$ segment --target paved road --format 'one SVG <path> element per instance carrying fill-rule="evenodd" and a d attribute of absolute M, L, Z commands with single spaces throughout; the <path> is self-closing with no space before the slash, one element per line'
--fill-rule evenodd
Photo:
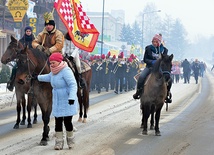
<path fill-rule="evenodd" d="M 201 108 L 201 100 L 213 100 L 205 90 L 211 87 L 210 79 L 214 77 L 210 75 L 202 79 L 202 86 L 200 82 L 197 86 L 193 80 L 193 78 L 190 84 L 181 84 L 183 83 L 174 84 L 172 88 L 173 96 L 173 103 L 170 104 L 168 113 L 163 107 L 160 124 L 160 129 L 162 133 L 161 137 L 154 136 L 154 131 L 149 131 L 149 136 L 142 136 L 140 126 L 141 117 L 139 107 L 139 101 L 131 99 L 134 91 L 117 95 L 112 92 L 106 93 L 101 93 L 102 97 L 95 93 L 91 94 L 91 102 L 97 103 L 90 106 L 89 113 L 88 123 L 85 124 L 76 122 L 77 116 L 74 117 L 74 124 L 79 130 L 75 133 L 76 139 L 76 143 L 73 150 L 68 150 L 65 142 L 65 149 L 60 152 L 53 150 L 54 140 L 52 136 L 54 132 L 54 124 L 53 119 L 50 123 L 51 132 L 50 135 L 51 139 L 48 146 L 43 147 L 38 145 L 41 137 L 42 127 L 41 122 L 30 129 L 23 128 L 18 130 L 14 130 L 12 129 L 0 136 L 0 151 L 4 154 L 18 154 L 22 155 L 33 154 L 48 154 L 50 155 L 61 154 L 65 155 L 76 154 L 80 155 L 101 154 L 111 155 L 116 154 L 150 154 L 159 155 L 174 154 L 176 155 L 181 154 L 193 146 L 192 150 L 194 150 L 193 140 L 194 136 L 192 135 L 192 138 L 188 138 L 188 135 L 196 126 L 198 119 L 194 120 L 194 116 L 191 116 L 193 113 L 197 117 L 199 113 L 197 107 Z M 9 125 L 6 121 L 3 125 Z M 191 115 L 190 120 L 187 118 Z M 7 108 L 1 111 L 1 112 L 6 110 Z M 205 108 L 209 110 L 209 107 Z M 197 135 L 195 137 L 197 140 Z"/>

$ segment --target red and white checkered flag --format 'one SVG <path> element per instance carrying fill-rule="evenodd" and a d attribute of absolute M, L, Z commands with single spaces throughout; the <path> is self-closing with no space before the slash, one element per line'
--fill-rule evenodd
<path fill-rule="evenodd" d="M 90 21 L 90 20 L 86 14 L 86 12 L 84 12 L 81 4 L 79 0 L 55 0 L 54 6 L 57 12 L 68 31 L 69 34 L 72 39 L 73 43 L 79 48 L 85 51 L 92 52 L 95 46 L 98 39 L 99 33 L 95 27 Z"/>

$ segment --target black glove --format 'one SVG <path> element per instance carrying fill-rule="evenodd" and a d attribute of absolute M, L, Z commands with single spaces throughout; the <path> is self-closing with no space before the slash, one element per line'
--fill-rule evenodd
<path fill-rule="evenodd" d="M 38 75 L 34 74 L 32 74 L 32 79 L 34 80 L 38 80 Z"/>
<path fill-rule="evenodd" d="M 73 61 L 74 58 L 71 56 L 70 55 L 68 59 L 71 61 Z"/>
<path fill-rule="evenodd" d="M 51 55 L 50 49 L 48 48 L 46 49 L 44 50 L 46 51 L 44 51 L 48 57 Z"/>
<path fill-rule="evenodd" d="M 73 105 L 75 100 L 69 100 L 69 104 L 72 105 Z"/>

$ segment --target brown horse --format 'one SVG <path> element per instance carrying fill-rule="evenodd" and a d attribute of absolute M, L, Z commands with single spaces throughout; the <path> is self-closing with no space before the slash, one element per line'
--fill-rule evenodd
<path fill-rule="evenodd" d="M 33 123 L 36 124 L 37 122 L 37 103 L 31 103 L 33 102 L 32 95 L 29 96 L 28 91 L 30 87 L 29 83 L 24 84 L 26 85 L 21 85 L 19 84 L 17 79 L 15 79 L 15 90 L 17 101 L 17 118 L 15 126 L 14 124 L 14 129 L 18 129 L 19 127 L 19 122 L 21 125 L 25 125 L 26 115 L 26 103 L 25 94 L 28 94 L 27 108 L 28 114 L 28 123 L 27 127 L 30 128 L 32 127 L 30 114 L 31 112 L 31 107 L 34 106 L 34 118 Z M 19 51 L 24 48 L 23 45 L 12 36 L 11 37 L 11 41 L 9 45 L 6 50 L 1 59 L 2 64 L 6 64 L 10 62 L 15 60 Z M 22 120 L 20 119 L 21 105 L 22 107 L 23 113 Z M 20 122 L 21 120 L 21 124 Z"/>
<path fill-rule="evenodd" d="M 161 55 L 161 58 L 158 59 L 154 65 L 150 76 L 148 80 L 147 79 L 147 83 L 144 87 L 144 91 L 142 95 L 140 100 L 141 104 L 141 108 L 143 115 L 142 122 L 143 126 L 143 130 L 142 132 L 143 134 L 147 134 L 147 124 L 150 114 L 153 116 L 155 112 L 155 135 L 160 136 L 159 123 L 160 116 L 162 107 L 163 107 L 165 99 L 167 95 L 167 84 L 170 79 L 170 76 L 172 64 L 173 55 L 167 56 L 169 55 Z M 153 119 L 152 117 L 151 122 Z"/>
<path fill-rule="evenodd" d="M 17 71 L 16 76 L 18 79 L 18 83 L 19 83 L 24 85 L 26 83 L 30 83 L 30 92 L 34 94 L 36 100 L 40 107 L 42 114 L 42 119 L 44 124 L 43 129 L 43 133 L 40 145 L 47 145 L 47 140 L 48 142 L 49 136 L 48 135 L 50 130 L 48 125 L 50 120 L 50 116 L 52 109 L 52 88 L 50 84 L 51 83 L 39 82 L 36 80 L 32 80 L 32 75 L 35 74 L 39 75 L 40 74 L 46 74 L 50 72 L 50 69 L 47 62 L 48 58 L 46 54 L 43 52 L 41 52 L 36 49 L 29 49 L 26 47 L 25 49 L 20 51 L 20 52 L 17 56 L 18 59 L 17 64 L 18 68 Z"/>
<path fill-rule="evenodd" d="M 90 87 L 92 75 L 92 71 L 90 65 L 86 62 L 82 60 L 81 59 L 82 76 L 83 79 L 85 84 L 85 86 L 82 90 L 79 86 L 78 88 L 77 97 L 78 95 L 79 109 L 79 117 L 78 122 L 81 122 L 86 123 L 87 116 L 89 105 L 89 97 Z M 68 57 L 65 57 L 65 59 L 74 73 L 76 79 L 78 82 L 78 76 L 77 69 L 74 68 L 76 68 L 75 63 L 69 60 Z"/>

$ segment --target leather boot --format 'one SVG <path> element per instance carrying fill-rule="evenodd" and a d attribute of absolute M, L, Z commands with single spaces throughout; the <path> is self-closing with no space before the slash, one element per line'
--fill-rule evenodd
<path fill-rule="evenodd" d="M 80 88 L 85 88 L 85 83 L 83 79 L 82 78 L 82 74 L 80 72 L 79 77 L 79 82 Z"/>
<path fill-rule="evenodd" d="M 66 136 L 67 144 L 69 149 L 73 149 L 72 148 L 74 144 L 74 138 L 73 131 L 66 131 Z"/>
<path fill-rule="evenodd" d="M 136 99 L 140 99 L 141 95 L 142 95 L 143 89 L 141 87 L 139 90 L 138 88 L 136 92 L 133 96 L 133 98 Z"/>
<path fill-rule="evenodd" d="M 7 89 L 12 92 L 14 88 L 15 82 L 15 77 L 13 78 L 7 82 Z"/>
<path fill-rule="evenodd" d="M 56 132 L 56 137 L 54 149 L 57 150 L 62 150 L 64 145 L 63 134 L 63 132 Z"/>
<path fill-rule="evenodd" d="M 172 103 L 172 95 L 170 91 L 169 92 L 168 90 L 167 95 L 165 99 L 165 103 Z"/>

